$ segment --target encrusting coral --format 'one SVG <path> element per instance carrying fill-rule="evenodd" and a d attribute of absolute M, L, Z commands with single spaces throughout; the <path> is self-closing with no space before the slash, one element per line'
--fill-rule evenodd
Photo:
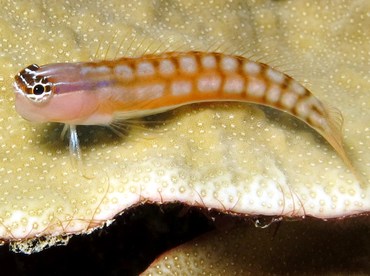
<path fill-rule="evenodd" d="M 38 236 L 56 236 L 77 233 L 86 233 L 107 223 L 130 206 L 147 201 L 162 203 L 174 201 L 248 215 L 333 218 L 366 213 L 370 211 L 370 127 L 370 83 L 368 77 L 369 44 L 368 15 L 369 5 L 367 1 L 344 1 L 324 5 L 318 1 L 221 1 L 209 4 L 187 1 L 159 1 L 149 4 L 145 1 L 99 1 L 92 3 L 74 1 L 70 4 L 56 1 L 5 2 L 0 19 L 1 38 L 0 47 L 1 112 L 0 127 L 0 239 L 4 241 L 22 241 Z M 169 113 L 149 118 L 144 126 L 130 128 L 124 137 L 118 137 L 107 128 L 82 126 L 79 130 L 87 178 L 77 172 L 70 161 L 67 142 L 60 140 L 61 125 L 36 125 L 22 119 L 14 110 L 13 76 L 26 65 L 70 61 L 82 61 L 106 56 L 135 55 L 160 48 L 175 49 L 183 41 L 193 49 L 206 50 L 221 44 L 224 48 L 241 44 L 242 50 L 252 43 L 256 49 L 250 51 L 249 55 L 261 56 L 261 52 L 287 66 L 292 63 L 302 78 L 308 81 L 307 87 L 319 98 L 340 110 L 344 118 L 343 134 L 346 148 L 355 167 L 363 176 L 367 185 L 360 185 L 333 150 L 320 136 L 289 115 L 255 105 L 223 103 L 186 106 Z M 100 45 L 104 53 L 94 54 Z"/>

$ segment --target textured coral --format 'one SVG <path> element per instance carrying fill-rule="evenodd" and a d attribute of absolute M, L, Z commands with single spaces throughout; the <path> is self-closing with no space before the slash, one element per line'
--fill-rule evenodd
<path fill-rule="evenodd" d="M 176 201 L 246 214 L 296 216 L 309 215 L 322 218 L 338 217 L 370 212 L 370 138 L 369 134 L 370 104 L 368 65 L 370 59 L 369 38 L 369 1 L 348 1 L 327 4 L 319 1 L 158 1 L 154 4 L 150 1 L 99 1 L 92 3 L 75 1 L 63 3 L 59 1 L 11 1 L 4 3 L 0 17 L 1 40 L 0 45 L 1 114 L 0 125 L 0 237 L 4 240 L 17 240 L 42 235 L 54 235 L 85 232 L 108 221 L 128 207 L 144 201 L 164 202 Z M 65 61 L 79 61 L 108 56 L 140 54 L 147 49 L 154 52 L 159 46 L 175 48 L 182 44 L 188 44 L 182 48 L 207 49 L 220 45 L 238 50 L 249 50 L 248 54 L 267 55 L 266 61 L 295 68 L 293 75 L 308 82 L 308 86 L 317 97 L 342 111 L 345 120 L 343 132 L 347 149 L 356 169 L 363 175 L 364 181 L 361 186 L 329 145 L 314 132 L 295 119 L 280 112 L 245 104 L 214 104 L 192 105 L 151 119 L 165 121 L 138 128 L 133 127 L 124 138 L 117 137 L 107 129 L 96 127 L 84 127 L 79 129 L 82 147 L 86 178 L 75 171 L 70 160 L 66 141 L 59 140 L 60 125 L 36 125 L 25 121 L 16 114 L 13 105 L 12 77 L 23 67 L 32 63 L 40 64 Z M 95 54 L 99 45 L 102 50 Z"/>
<path fill-rule="evenodd" d="M 280 225 L 272 225 L 266 229 L 256 228 L 252 225 L 239 225 L 231 229 L 214 231 L 176 248 L 160 256 L 142 275 L 224 275 L 285 275 L 289 274 L 298 275 L 367 275 L 370 269 L 369 258 L 369 252 L 370 240 L 366 237 L 369 232 L 369 220 L 352 219 L 335 224 L 311 219 L 306 219 L 305 221 L 293 222 L 284 222 Z M 350 237 L 357 234 L 357 238 Z"/>

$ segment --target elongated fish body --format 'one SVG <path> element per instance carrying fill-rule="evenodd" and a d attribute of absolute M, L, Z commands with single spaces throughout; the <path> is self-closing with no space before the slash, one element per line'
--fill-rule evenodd
<path fill-rule="evenodd" d="M 334 148 L 346 164 L 352 169 L 353 168 L 344 150 L 341 135 L 341 124 L 329 111 L 310 91 L 289 76 L 276 70 L 265 64 L 252 61 L 244 57 L 211 52 L 170 52 L 154 55 L 146 55 L 136 58 L 121 58 L 116 60 L 81 63 L 62 63 L 40 66 L 33 64 L 24 69 L 15 76 L 16 110 L 25 119 L 36 122 L 58 122 L 73 126 L 70 133 L 75 132 L 75 125 L 108 125 L 118 120 L 122 120 L 154 114 L 192 103 L 219 101 L 236 101 L 260 104 L 286 112 L 298 118 L 320 133 Z M 76 132 L 72 141 L 72 152 L 77 150 L 78 142 Z"/>

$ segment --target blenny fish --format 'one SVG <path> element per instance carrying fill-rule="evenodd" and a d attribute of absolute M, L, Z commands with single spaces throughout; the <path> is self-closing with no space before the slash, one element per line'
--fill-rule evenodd
<path fill-rule="evenodd" d="M 188 51 L 190 52 L 166 52 L 159 54 L 148 54 L 134 58 L 125 57 L 114 60 L 107 60 L 95 62 L 57 63 L 40 66 L 33 64 L 20 71 L 15 77 L 16 110 L 22 117 L 30 121 L 42 123 L 47 122 L 60 122 L 69 127 L 71 153 L 80 158 L 80 152 L 76 125 L 109 125 L 115 122 L 155 114 L 193 103 L 221 101 L 235 101 L 260 104 L 286 112 L 300 119 L 324 137 L 350 169 L 354 169 L 344 149 L 341 132 L 341 116 L 329 109 L 305 87 L 291 77 L 263 63 L 252 61 L 242 56 L 230 55 L 214 52 Z"/>

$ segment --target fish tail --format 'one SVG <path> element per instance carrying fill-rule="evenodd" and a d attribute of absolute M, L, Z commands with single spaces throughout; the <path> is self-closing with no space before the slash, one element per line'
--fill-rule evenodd
<path fill-rule="evenodd" d="M 344 143 L 342 138 L 343 118 L 342 114 L 337 108 L 329 106 L 325 108 L 325 117 L 326 121 L 325 126 L 325 131 L 320 131 L 322 135 L 335 150 L 349 170 L 354 175 L 361 185 L 364 185 L 365 181 L 359 172 L 355 167 L 353 163 L 347 154 L 344 147 Z"/>

